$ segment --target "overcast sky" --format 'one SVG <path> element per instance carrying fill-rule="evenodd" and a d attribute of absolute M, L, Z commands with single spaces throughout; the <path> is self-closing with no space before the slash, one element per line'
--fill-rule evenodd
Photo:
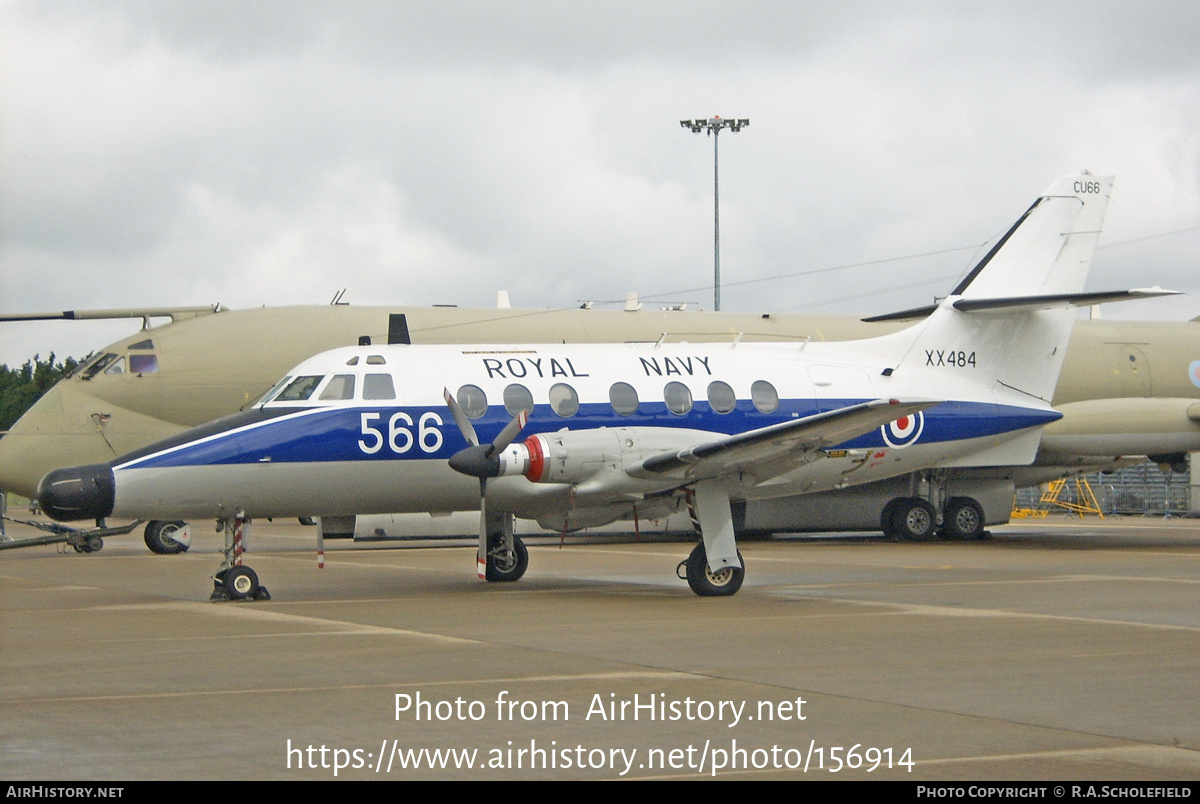
<path fill-rule="evenodd" d="M 720 136 L 723 309 L 879 313 L 928 302 L 948 289 L 1056 176 L 1085 169 L 1118 177 L 1089 288 L 1107 289 L 1160 284 L 1191 296 L 1105 308 L 1106 317 L 1185 319 L 1200 315 L 1200 3 L 993 3 L 607 2 L 22 2 L 0 0 L 0 313 L 135 306 L 326 304 L 341 287 L 350 303 L 494 305 L 497 289 L 508 289 L 515 306 L 563 307 L 639 294 L 659 302 L 712 304 L 712 140 L 680 128 L 680 119 L 715 115 L 751 119 L 749 129 Z M 36 352 L 81 355 L 133 331 L 134 324 L 0 324 L 0 362 L 19 364 Z"/>

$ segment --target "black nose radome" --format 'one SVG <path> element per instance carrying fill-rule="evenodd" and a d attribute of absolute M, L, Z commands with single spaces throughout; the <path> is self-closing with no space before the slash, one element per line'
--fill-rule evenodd
<path fill-rule="evenodd" d="M 38 486 L 37 498 L 40 506 L 47 515 L 58 521 L 105 518 L 112 512 L 115 498 L 115 478 L 108 464 L 96 464 L 53 470 L 43 477 Z"/>

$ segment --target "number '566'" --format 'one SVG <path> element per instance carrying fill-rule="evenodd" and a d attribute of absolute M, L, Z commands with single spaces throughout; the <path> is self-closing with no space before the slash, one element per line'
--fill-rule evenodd
<path fill-rule="evenodd" d="M 393 453 L 402 454 L 409 452 L 416 443 L 424 453 L 434 453 L 443 445 L 443 437 L 438 427 L 444 423 L 441 417 L 433 412 L 426 412 L 420 416 L 415 436 L 413 429 L 414 423 L 411 416 L 403 412 L 394 413 L 388 421 L 386 438 L 382 426 L 373 424 L 382 417 L 380 413 L 362 412 L 361 417 L 361 432 L 364 437 L 358 440 L 358 446 L 365 454 L 374 454 L 380 451 L 386 443 Z"/>

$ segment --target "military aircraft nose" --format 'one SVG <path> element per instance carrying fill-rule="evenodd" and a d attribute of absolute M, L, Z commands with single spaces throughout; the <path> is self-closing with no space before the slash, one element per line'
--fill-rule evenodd
<path fill-rule="evenodd" d="M 38 486 L 37 499 L 43 511 L 55 520 L 64 521 L 105 518 L 112 512 L 115 498 L 115 479 L 111 468 L 106 463 L 58 469 L 50 472 L 43 477 Z"/>

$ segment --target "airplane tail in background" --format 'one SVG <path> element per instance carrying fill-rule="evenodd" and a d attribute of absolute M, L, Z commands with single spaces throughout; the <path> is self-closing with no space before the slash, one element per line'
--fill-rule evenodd
<path fill-rule="evenodd" d="M 903 349 L 904 353 L 893 366 L 896 373 L 917 367 L 946 369 L 948 379 L 981 381 L 1003 395 L 1003 388 L 1049 403 L 1057 382 L 1074 319 L 1073 306 L 1150 295 L 1154 291 L 1084 294 L 1083 290 L 1111 192 L 1113 178 L 1085 174 L 1058 178 L 1033 204 L 949 296 L 933 307 L 880 318 L 900 318 L 929 311 L 929 318 L 911 328 L 880 339 Z"/>

